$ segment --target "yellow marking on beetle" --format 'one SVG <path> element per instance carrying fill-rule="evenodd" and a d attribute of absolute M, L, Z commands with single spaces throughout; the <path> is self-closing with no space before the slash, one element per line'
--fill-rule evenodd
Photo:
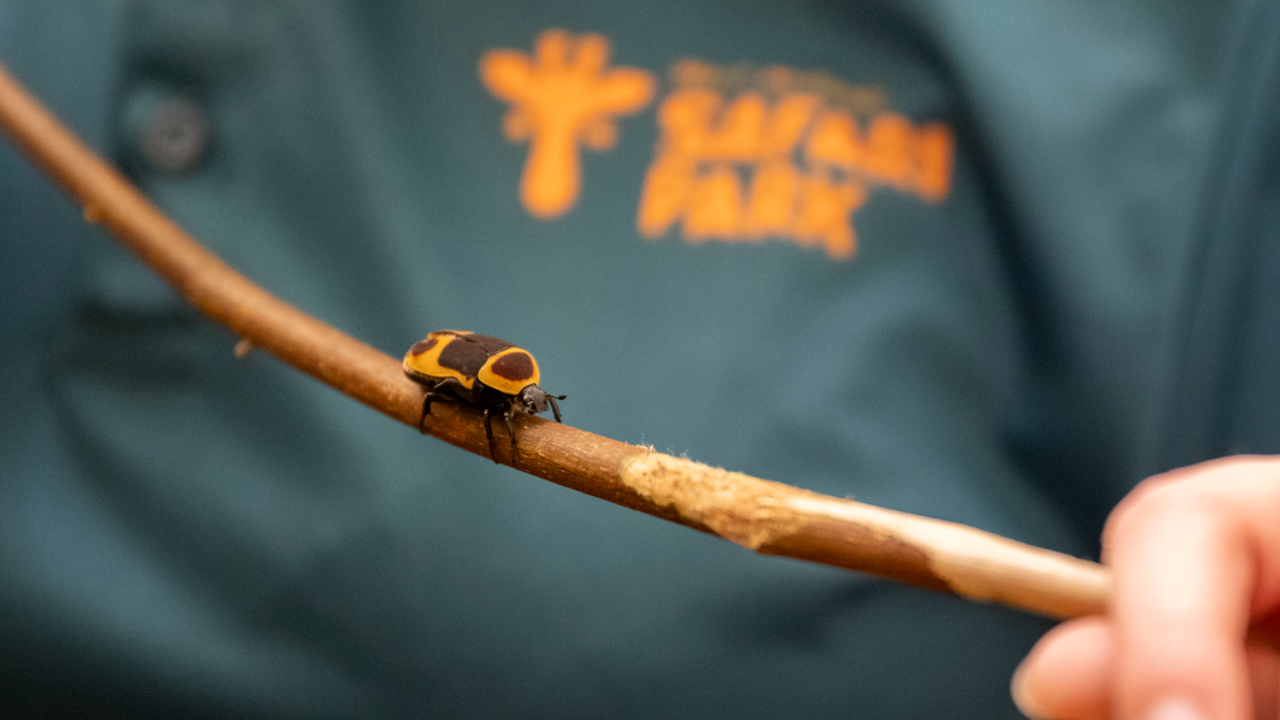
<path fill-rule="evenodd" d="M 518 395 L 526 386 L 539 384 L 540 376 L 536 362 L 530 353 L 517 347 L 512 347 L 495 354 L 488 359 L 476 375 L 482 384 L 508 395 Z"/>
<path fill-rule="evenodd" d="M 434 338 L 438 341 L 424 352 L 414 355 L 411 350 L 405 356 L 403 363 L 404 370 L 408 373 L 433 378 L 456 378 L 468 389 L 472 389 L 476 378 L 467 376 L 459 371 L 442 366 L 439 362 L 440 353 L 458 337 L 471 333 L 464 331 L 445 331 L 430 332 L 428 339 Z"/>

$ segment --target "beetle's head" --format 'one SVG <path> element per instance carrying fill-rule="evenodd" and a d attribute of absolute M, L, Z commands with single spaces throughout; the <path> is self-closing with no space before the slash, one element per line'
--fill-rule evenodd
<path fill-rule="evenodd" d="M 536 385 L 530 385 L 521 391 L 518 397 L 518 401 L 524 411 L 530 413 L 538 413 L 545 412 L 548 408 L 548 395 Z"/>
<path fill-rule="evenodd" d="M 544 412 L 551 406 L 558 422 L 560 419 L 560 415 L 557 400 L 563 400 L 566 396 L 555 396 L 547 394 L 536 385 L 529 385 L 520 392 L 516 398 L 517 404 L 526 412 L 532 414 Z"/>

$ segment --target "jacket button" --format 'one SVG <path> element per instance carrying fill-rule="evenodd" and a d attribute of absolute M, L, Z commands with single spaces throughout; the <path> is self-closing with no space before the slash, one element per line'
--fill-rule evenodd
<path fill-rule="evenodd" d="M 210 140 L 210 129 L 205 110 L 191 99 L 180 95 L 162 95 L 152 92 L 143 92 L 133 97 L 127 112 L 135 145 L 134 150 L 147 168 L 161 173 L 177 175 L 189 173 L 197 168 L 206 155 Z"/>

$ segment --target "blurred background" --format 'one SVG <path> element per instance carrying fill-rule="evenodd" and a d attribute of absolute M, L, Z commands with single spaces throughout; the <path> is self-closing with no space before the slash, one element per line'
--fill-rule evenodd
<path fill-rule="evenodd" d="M 571 426 L 829 494 L 973 525 L 1023 541 L 1094 559 L 1106 512 L 1145 473 L 1243 445 L 1263 451 L 1273 434 L 1222 427 L 1227 404 L 1171 426 L 1174 409 L 1223 395 L 1220 366 L 1199 364 L 1201 384 L 1177 383 L 1215 314 L 1197 316 L 1188 287 L 1215 287 L 1193 272 L 1237 125 L 1275 12 L 1200 3 L 1036 4 L 945 0 L 560 2 L 334 2 L 0 0 L 0 62 L 211 251 L 279 297 L 396 357 L 432 330 L 454 327 L 502 337 L 531 350 Z M 197 315 L 5 143 L 0 152 L 0 708 L 5 717 L 1015 718 L 1008 677 L 1049 622 L 820 566 L 752 555 L 738 547 L 523 475 L 417 434 L 258 353 L 237 361 L 234 336 Z"/>

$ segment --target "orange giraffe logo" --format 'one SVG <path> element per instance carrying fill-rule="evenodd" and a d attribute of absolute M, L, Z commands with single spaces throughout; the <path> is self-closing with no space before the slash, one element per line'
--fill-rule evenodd
<path fill-rule="evenodd" d="M 561 30 L 549 30 L 538 35 L 533 58 L 519 51 L 500 49 L 487 52 L 480 61 L 480 77 L 486 88 L 498 98 L 512 105 L 503 122 L 504 137 L 513 142 L 528 141 L 530 146 L 520 183 L 520 199 L 527 210 L 536 217 L 548 219 L 562 215 L 575 204 L 581 188 L 579 142 L 596 151 L 611 149 L 618 138 L 614 117 L 633 114 L 644 108 L 655 94 L 655 80 L 650 72 L 634 68 L 608 68 L 609 42 L 601 35 L 587 34 L 575 38 Z"/>

